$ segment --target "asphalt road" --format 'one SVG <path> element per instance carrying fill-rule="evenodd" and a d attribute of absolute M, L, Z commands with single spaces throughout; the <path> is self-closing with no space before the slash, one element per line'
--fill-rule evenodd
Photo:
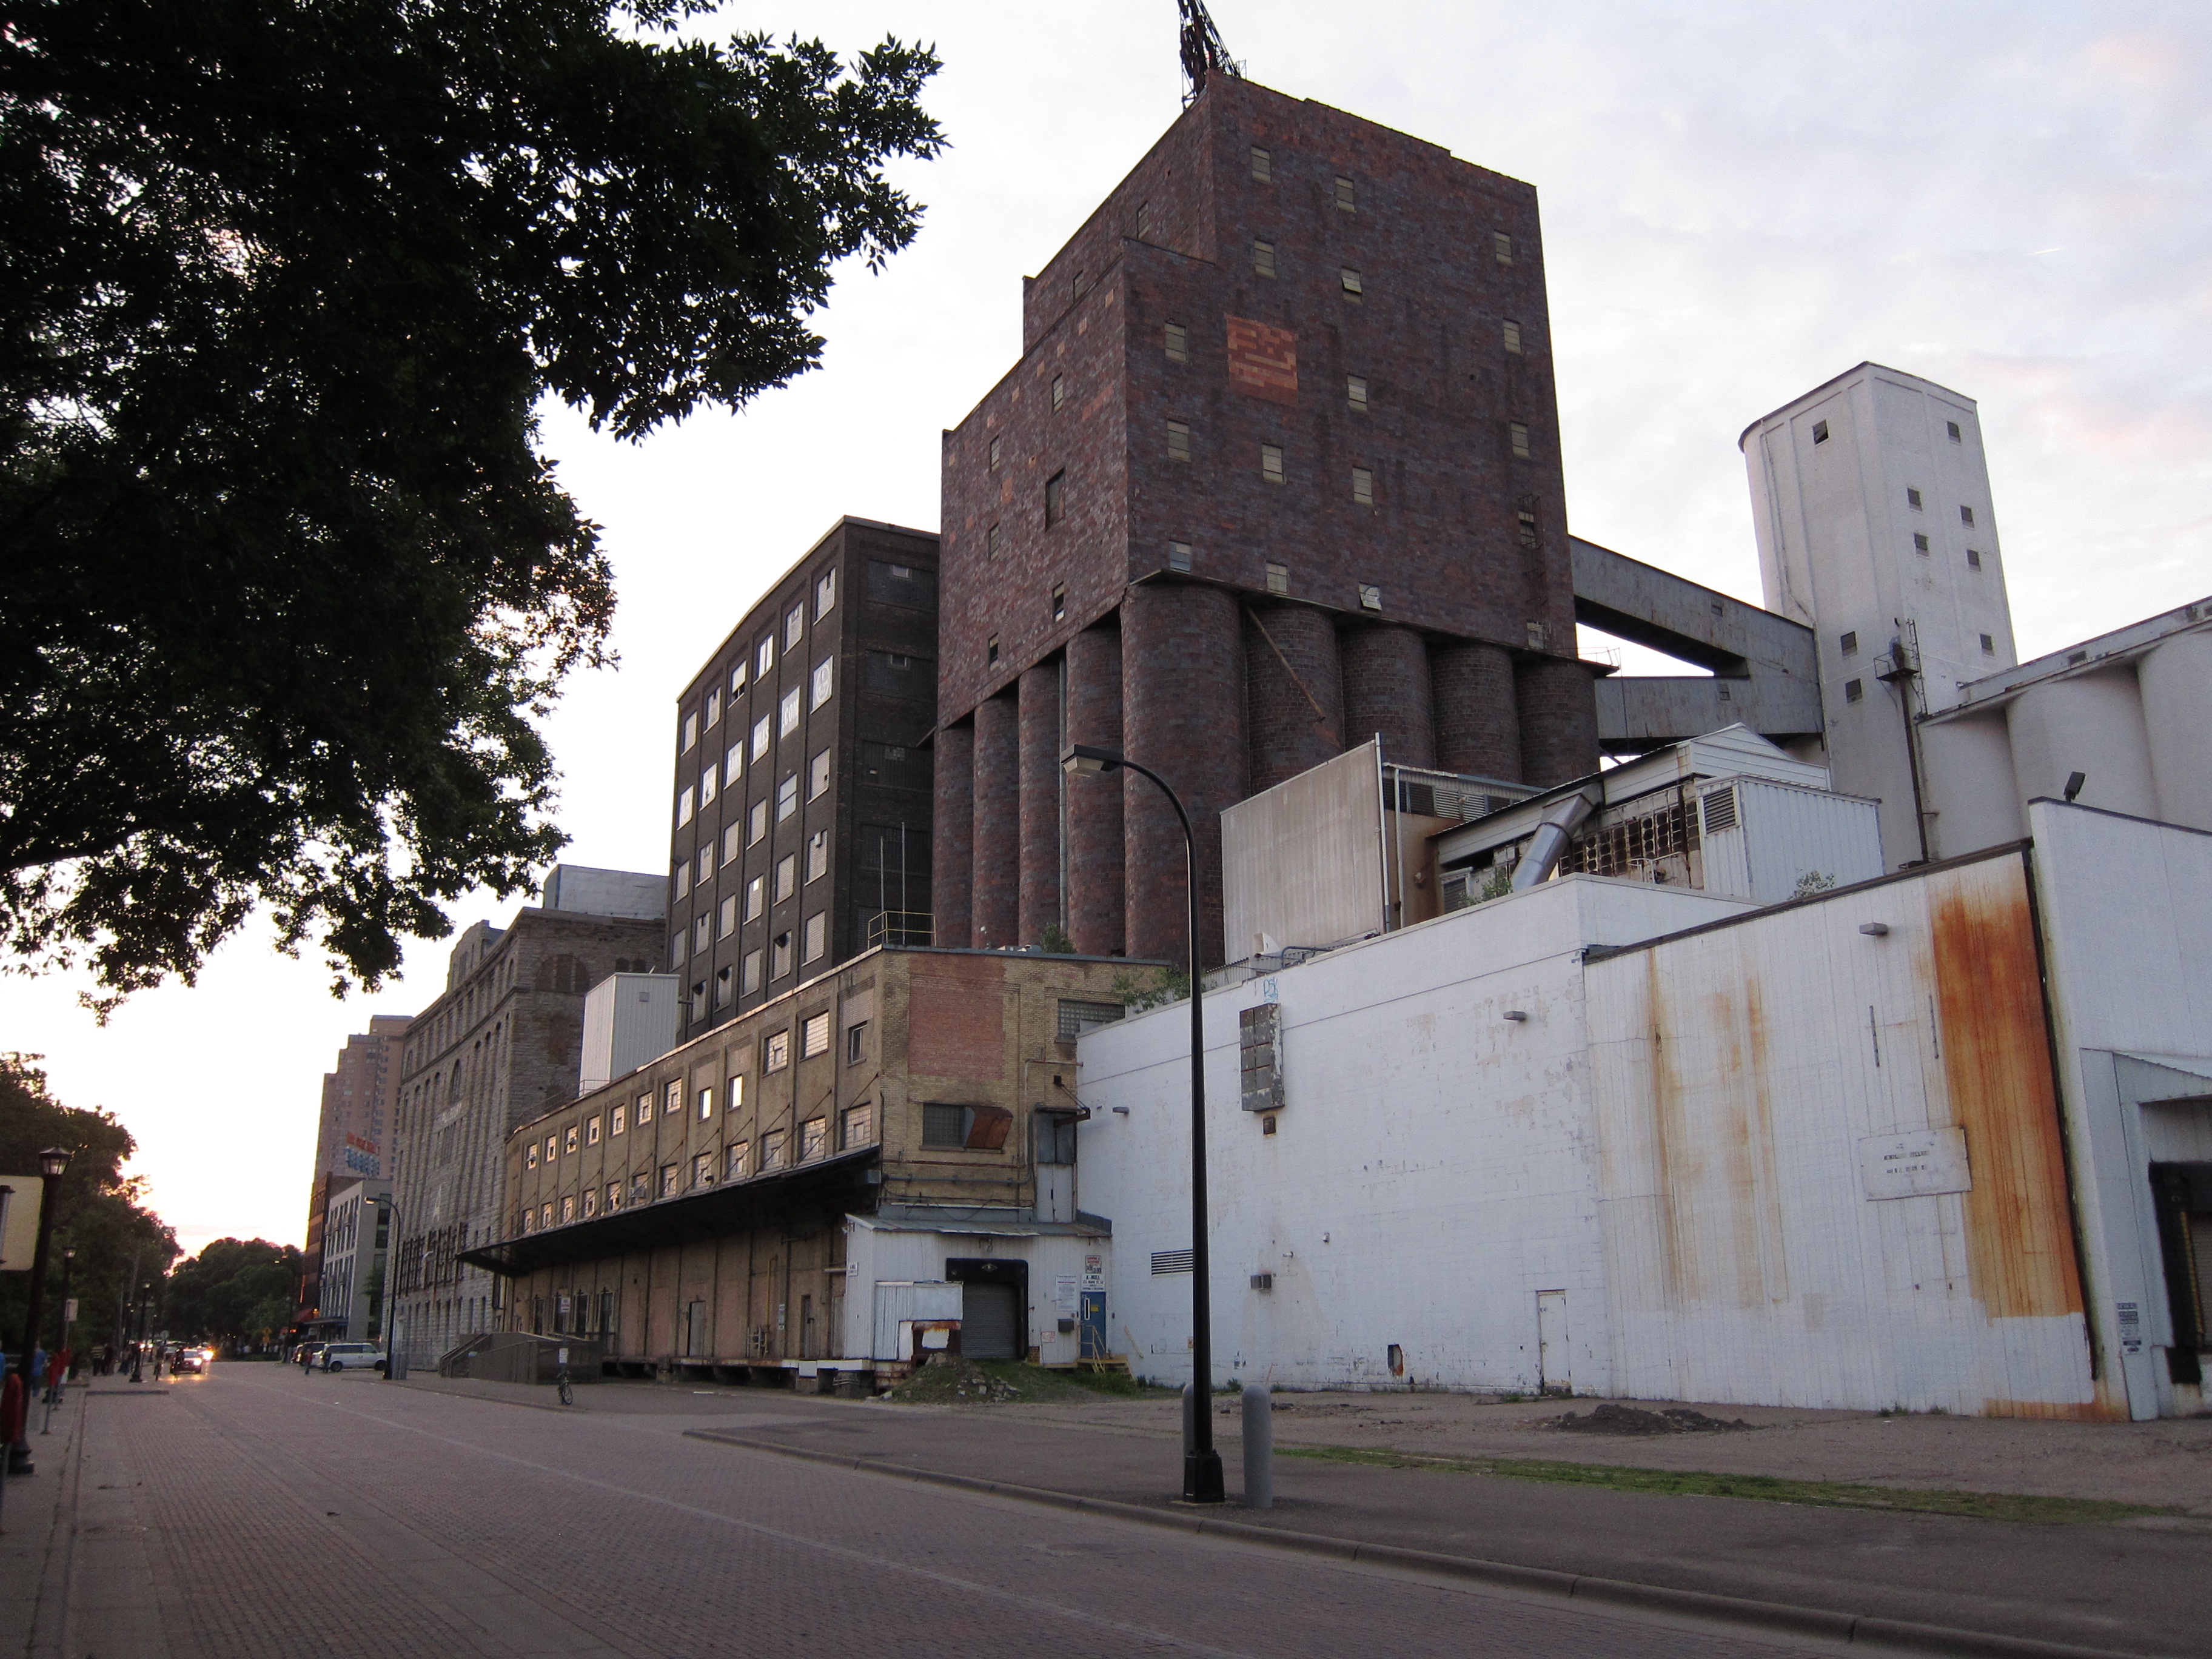
<path fill-rule="evenodd" d="M 744 1415 L 562 1413 L 264 1365 L 229 1364 L 159 1391 L 82 1395 L 84 1455 L 65 1469 L 78 1524 L 68 1626 L 43 1616 L 34 1650 L 81 1656 L 764 1656 L 865 1651 L 891 1656 L 1685 1656 L 1743 1659 L 1808 1648 L 1674 1620 L 1592 1610 L 858 1474 L 681 1437 L 688 1426 L 743 1427 Z"/>

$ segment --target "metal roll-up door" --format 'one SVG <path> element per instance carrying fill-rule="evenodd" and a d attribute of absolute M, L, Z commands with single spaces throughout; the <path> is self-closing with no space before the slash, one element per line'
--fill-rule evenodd
<path fill-rule="evenodd" d="M 1010 1359 L 1022 1358 L 1020 1310 L 1014 1285 L 970 1282 L 964 1285 L 960 1347 L 965 1357 L 979 1359 Z"/>

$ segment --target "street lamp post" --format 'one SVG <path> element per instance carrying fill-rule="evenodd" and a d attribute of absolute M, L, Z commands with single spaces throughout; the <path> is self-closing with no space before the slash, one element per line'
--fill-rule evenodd
<path fill-rule="evenodd" d="M 58 1367 L 60 1356 L 70 1346 L 69 1333 L 71 1318 L 70 1298 L 75 1249 L 64 1249 L 60 1297 L 63 1311 L 60 1337 L 54 1353 L 48 1360 L 46 1394 L 46 1411 L 41 1434 L 50 1434 L 54 1411 L 60 1400 L 65 1379 Z"/>
<path fill-rule="evenodd" d="M 1212 1371 L 1203 1018 L 1200 948 L 1200 893 L 1198 849 L 1189 816 L 1171 787 L 1158 774 L 1113 750 L 1074 744 L 1062 756 L 1063 769 L 1071 775 L 1100 775 L 1127 768 L 1158 786 L 1176 814 L 1186 843 L 1188 911 L 1188 958 L 1191 1021 L 1191 1173 L 1193 1224 L 1193 1428 L 1185 1453 L 1183 1497 L 1186 1502 L 1215 1504 L 1225 1501 L 1223 1463 L 1213 1444 L 1211 1401 Z"/>
<path fill-rule="evenodd" d="M 27 1292 L 24 1333 L 16 1364 L 27 1412 L 33 1384 L 30 1366 L 43 1311 L 43 1300 L 59 1184 L 70 1160 L 70 1152 L 61 1148 L 48 1148 L 39 1153 L 42 1183 L 40 1213 Z M 9 1450 L 9 1473 L 26 1475 L 33 1472 L 27 1438 L 18 1438 Z"/>

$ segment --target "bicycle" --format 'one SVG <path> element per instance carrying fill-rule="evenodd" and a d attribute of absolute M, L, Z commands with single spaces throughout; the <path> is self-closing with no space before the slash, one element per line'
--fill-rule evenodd
<path fill-rule="evenodd" d="M 569 1369 L 565 1362 L 559 1365 L 556 1373 L 557 1395 L 562 1407 L 574 1407 L 574 1395 Z"/>

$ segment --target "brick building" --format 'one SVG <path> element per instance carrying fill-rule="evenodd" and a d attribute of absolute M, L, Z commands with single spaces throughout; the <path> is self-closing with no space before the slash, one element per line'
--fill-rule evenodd
<path fill-rule="evenodd" d="M 684 690 L 677 708 L 668 963 L 689 990 L 683 1033 L 696 1036 L 864 949 L 873 928 L 926 928 L 932 902 L 930 731 L 935 717 L 938 538 L 928 532 L 845 517 L 769 589 Z"/>
<path fill-rule="evenodd" d="M 400 1067 L 399 1046 L 411 1023 L 407 1016 L 374 1015 L 367 1032 L 349 1035 L 333 1069 L 323 1080 L 307 1230 L 304 1270 L 295 1323 L 304 1331 L 323 1316 L 321 1285 L 326 1212 L 331 1194 L 349 1181 L 379 1181 L 384 1171 L 384 1146 L 396 1115 Z"/>
<path fill-rule="evenodd" d="M 1184 937 L 1181 835 L 1157 792 L 1133 775 L 1065 781 L 1056 760 L 1068 740 L 1115 745 L 1169 776 L 1202 829 L 1210 955 L 1219 956 L 1218 810 L 1379 732 L 1393 760 L 1541 784 L 1596 769 L 1591 674 L 1574 656 L 1574 607 L 1535 191 L 1411 137 L 1244 82 L 1218 76 L 1024 293 L 1024 356 L 945 442 L 934 910 L 940 945 L 1031 945 L 1059 922 L 1085 952 L 1178 955 Z"/>
<path fill-rule="evenodd" d="M 659 876 L 558 866 L 547 877 L 543 908 L 523 908 L 504 930 L 480 922 L 461 934 L 450 956 L 447 991 L 410 1024 L 404 1041 L 390 1175 L 397 1216 L 392 1260 L 398 1341 L 415 1364 L 428 1363 L 462 1336 L 486 1328 L 493 1311 L 493 1279 L 456 1261 L 461 1249 L 501 1236 L 499 1221 L 506 1200 L 504 1146 L 512 1127 L 578 1094 L 584 1000 L 589 988 L 611 973 L 649 970 L 665 945 L 665 885 Z"/>

